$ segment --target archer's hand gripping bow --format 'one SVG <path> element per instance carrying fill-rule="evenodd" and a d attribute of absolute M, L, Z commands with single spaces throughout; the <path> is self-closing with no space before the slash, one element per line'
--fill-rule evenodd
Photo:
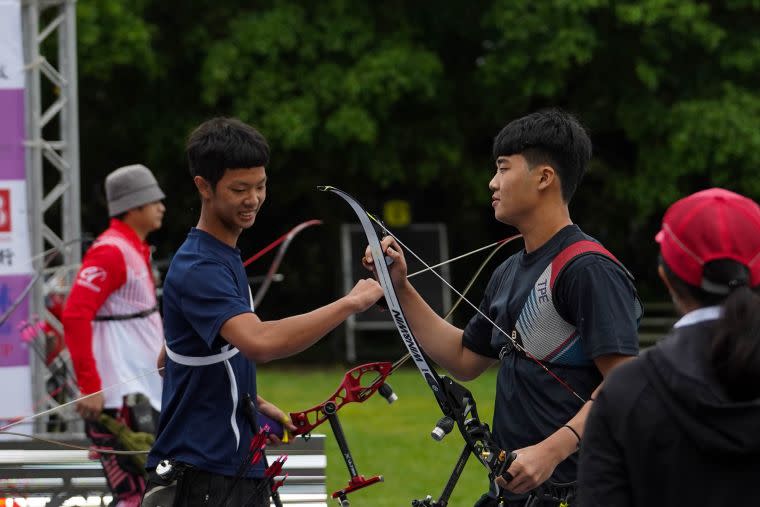
<path fill-rule="evenodd" d="M 378 236 L 367 213 L 353 197 L 336 187 L 319 187 L 320 190 L 333 192 L 343 198 L 355 212 L 366 235 L 373 258 L 377 278 L 384 291 L 386 303 L 393 320 L 412 359 L 431 389 L 444 415 L 433 431 L 433 437 L 440 441 L 456 424 L 465 441 L 465 446 L 441 495 L 436 502 L 430 496 L 423 500 L 414 500 L 412 505 L 416 507 L 445 507 L 468 458 L 472 453 L 487 470 L 489 478 L 492 482 L 506 470 L 514 459 L 516 455 L 500 448 L 493 437 L 487 424 L 480 421 L 473 396 L 468 390 L 448 377 L 439 375 L 430 365 L 407 322 L 395 292 Z"/>

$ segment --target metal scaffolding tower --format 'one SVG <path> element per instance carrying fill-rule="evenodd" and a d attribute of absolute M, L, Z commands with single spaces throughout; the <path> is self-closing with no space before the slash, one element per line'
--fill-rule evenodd
<path fill-rule="evenodd" d="M 76 39 L 76 0 L 22 0 L 22 20 L 26 77 L 26 161 L 31 251 L 36 258 L 34 266 L 36 273 L 45 272 L 30 294 L 30 312 L 62 332 L 62 325 L 46 308 L 45 297 L 52 288 L 51 281 L 65 282 L 68 287 L 73 267 L 81 262 L 81 248 L 79 243 L 81 235 L 77 66 Z M 35 400 L 43 399 L 46 394 L 46 367 L 37 357 L 32 355 L 33 395 Z M 48 248 L 56 249 L 61 254 L 56 259 L 57 268 L 47 267 L 45 257 L 36 257 Z M 35 427 L 37 432 L 44 432 L 42 420 Z"/>

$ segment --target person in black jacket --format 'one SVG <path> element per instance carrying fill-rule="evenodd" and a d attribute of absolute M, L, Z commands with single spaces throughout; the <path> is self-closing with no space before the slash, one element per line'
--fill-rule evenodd
<path fill-rule="evenodd" d="M 579 467 L 579 506 L 615 506 L 698 505 L 703 506 L 760 505 L 760 490 L 755 483 L 760 474 L 760 205 L 745 197 L 722 189 L 709 189 L 677 201 L 667 211 L 656 239 L 660 246 L 659 274 L 669 291 L 679 313 L 684 314 L 666 338 L 635 360 L 622 365 L 609 376 L 597 397 L 587 420 Z"/>

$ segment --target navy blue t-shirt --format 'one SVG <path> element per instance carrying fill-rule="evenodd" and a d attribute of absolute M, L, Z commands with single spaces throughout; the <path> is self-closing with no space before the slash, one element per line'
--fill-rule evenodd
<path fill-rule="evenodd" d="M 252 432 L 241 408 L 240 398 L 247 392 L 256 401 L 256 365 L 240 353 L 229 359 L 236 383 L 238 401 L 235 408 L 234 395 L 226 365 L 222 362 L 205 366 L 188 366 L 176 363 L 167 357 L 162 396 L 162 406 L 157 437 L 147 461 L 147 468 L 154 468 L 160 460 L 168 458 L 191 464 L 202 470 L 233 477 L 248 453 Z M 193 228 L 173 258 L 164 283 L 163 302 L 165 335 L 167 346 L 171 351 L 184 356 L 212 356 L 228 343 L 219 334 L 220 328 L 230 318 L 251 311 L 247 278 L 238 249 L 229 246 L 203 231 Z M 260 463 L 248 471 L 247 477 L 262 477 L 263 467 Z M 239 439 L 235 433 L 234 426 L 239 433 Z"/>
<path fill-rule="evenodd" d="M 565 321 L 575 326 L 579 338 L 568 355 L 571 361 L 549 361 L 544 363 L 554 373 L 570 385 L 575 392 L 586 400 L 603 379 L 592 359 L 605 354 L 638 355 L 638 321 L 641 311 L 635 289 L 630 279 L 615 262 L 599 255 L 588 254 L 580 257 L 568 265 L 555 284 L 553 293 L 555 309 Z M 495 438 L 503 449 L 514 450 L 538 443 L 569 421 L 581 408 L 580 401 L 532 360 L 514 351 L 502 358 L 498 374 L 493 426 Z M 566 247 L 580 240 L 595 240 L 585 234 L 574 224 L 561 230 L 545 244 L 531 253 L 519 252 L 509 258 L 496 269 L 487 287 L 479 309 L 504 331 L 511 333 L 522 310 L 539 277 L 556 256 Z M 474 315 L 464 330 L 463 346 L 481 355 L 496 358 L 508 339 L 478 313 Z M 570 482 L 576 479 L 577 452 L 558 466 L 552 479 L 559 482 Z"/>

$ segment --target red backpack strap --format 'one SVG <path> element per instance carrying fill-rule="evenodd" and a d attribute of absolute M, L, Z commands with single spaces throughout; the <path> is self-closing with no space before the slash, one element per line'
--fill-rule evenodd
<path fill-rule="evenodd" d="M 578 258 L 584 255 L 591 254 L 600 255 L 609 259 L 619 266 L 633 282 L 634 278 L 624 265 L 610 252 L 600 244 L 596 242 L 588 240 L 582 240 L 569 245 L 564 249 L 553 259 L 551 271 L 550 288 L 553 289 L 555 283 L 565 268 Z"/>

